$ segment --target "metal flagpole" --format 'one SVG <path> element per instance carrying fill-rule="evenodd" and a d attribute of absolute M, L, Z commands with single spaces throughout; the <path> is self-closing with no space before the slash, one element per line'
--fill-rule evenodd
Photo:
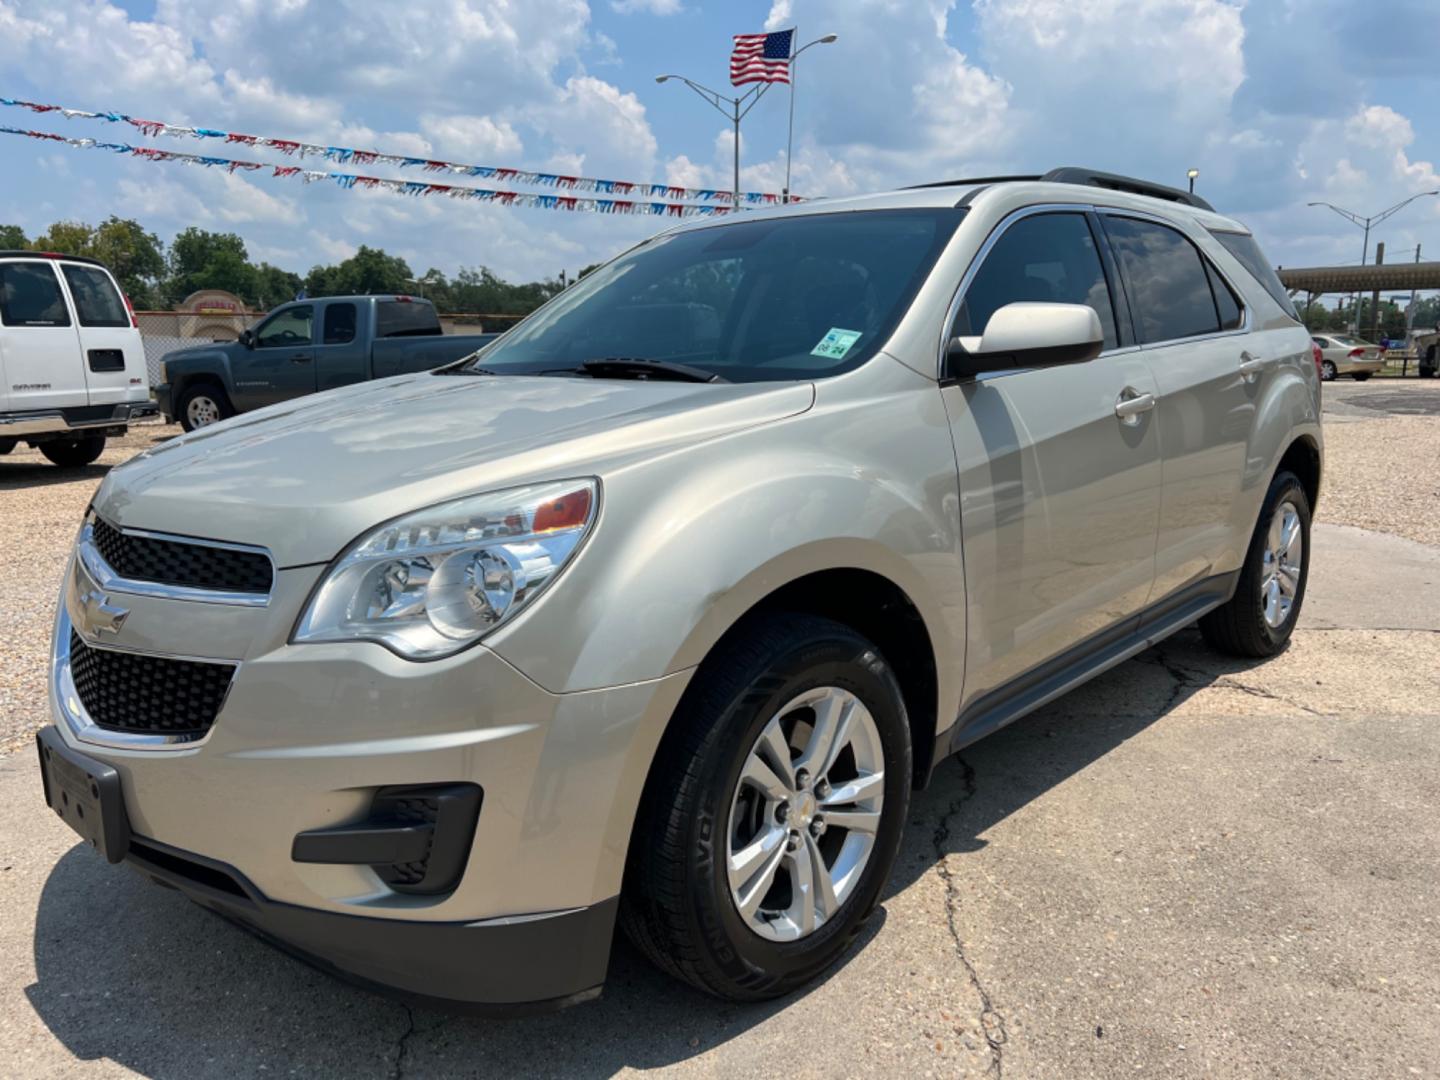
<path fill-rule="evenodd" d="M 793 153 L 793 133 L 796 87 L 798 66 L 795 62 L 796 53 L 795 46 L 798 39 L 798 26 L 792 29 L 790 66 L 789 105 L 789 121 L 787 139 L 786 168 L 785 183 L 782 193 L 783 203 L 788 204 L 790 200 L 791 170 L 791 161 Z"/>

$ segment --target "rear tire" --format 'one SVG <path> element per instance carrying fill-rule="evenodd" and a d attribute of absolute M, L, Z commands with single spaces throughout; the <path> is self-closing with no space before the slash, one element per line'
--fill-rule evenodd
<path fill-rule="evenodd" d="M 12 452 L 17 446 L 18 440 L 13 438 L 0 439 L 0 456 L 5 456 Z"/>
<path fill-rule="evenodd" d="M 184 431 L 189 432 L 214 424 L 235 414 L 226 394 L 219 386 L 208 382 L 202 382 L 186 387 L 177 404 L 177 417 Z"/>
<path fill-rule="evenodd" d="M 1335 364 L 1331 361 L 1327 359 L 1322 361 L 1321 370 L 1321 375 L 1322 381 L 1333 381 L 1337 376 L 1337 370 Z"/>
<path fill-rule="evenodd" d="M 910 793 L 912 758 L 909 728 L 900 688 L 888 665 L 872 644 L 842 624 L 806 615 L 776 614 L 757 617 L 719 646 L 701 666 L 677 709 L 651 768 L 631 837 L 620 914 L 621 927 L 658 968 L 716 996 L 739 1002 L 781 996 L 813 979 L 841 957 L 876 904 L 900 844 Z M 814 736 L 817 731 L 841 732 L 835 743 Z"/>
<path fill-rule="evenodd" d="M 1369 379 L 1373 373 L 1370 372 L 1356 372 L 1352 374 L 1352 378 L 1358 382 L 1363 382 Z"/>
<path fill-rule="evenodd" d="M 1287 645 L 1301 610 L 1309 571 L 1311 510 L 1304 488 L 1292 472 L 1279 472 L 1272 481 L 1261 510 L 1233 598 L 1200 619 L 1200 630 L 1208 645 L 1224 654 L 1249 658 L 1265 658 L 1277 654 Z M 1290 531 L 1293 514 L 1293 536 L 1284 535 Z"/>
<path fill-rule="evenodd" d="M 107 439 L 103 436 L 88 436 L 79 438 L 47 441 L 39 444 L 38 449 L 52 463 L 63 468 L 80 468 L 88 466 L 97 460 L 104 451 Z"/>

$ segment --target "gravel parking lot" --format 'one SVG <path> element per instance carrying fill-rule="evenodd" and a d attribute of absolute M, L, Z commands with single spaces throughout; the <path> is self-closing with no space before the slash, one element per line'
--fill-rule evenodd
<path fill-rule="evenodd" d="M 28 737 L 44 719 L 45 657 L 56 584 L 81 513 L 104 469 L 176 430 L 140 427 L 82 475 L 62 473 L 24 449 L 0 460 L 0 497 L 6 507 L 0 621 L 9 642 L 0 688 L 0 804 L 0 1058 L 11 1075 L 300 1076 L 609 1075 L 662 1068 L 685 1074 L 994 1076 L 1341 1077 L 1440 1076 L 1440 788 L 1440 520 L 1440 384 L 1390 381 L 1326 386 L 1328 464 L 1306 610 L 1290 650 L 1263 666 L 1216 659 L 1189 630 L 947 762 L 915 802 L 900 861 L 862 950 L 808 993 L 761 1008 L 722 1005 L 667 982 L 619 943 L 603 1000 L 553 1017 L 491 1023 L 426 1014 L 335 983 L 89 852 L 42 805 Z"/>

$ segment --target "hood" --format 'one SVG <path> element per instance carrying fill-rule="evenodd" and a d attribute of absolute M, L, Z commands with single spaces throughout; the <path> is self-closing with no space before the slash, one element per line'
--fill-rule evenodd
<path fill-rule="evenodd" d="M 677 382 L 517 376 L 440 376 L 426 373 L 366 383 L 273 406 L 171 440 L 110 471 L 94 501 L 99 512 L 118 525 L 268 547 L 281 567 L 328 561 L 361 532 L 398 515 L 452 498 L 544 479 L 598 475 L 667 449 L 804 412 L 815 399 L 811 383 L 698 384 Z"/>

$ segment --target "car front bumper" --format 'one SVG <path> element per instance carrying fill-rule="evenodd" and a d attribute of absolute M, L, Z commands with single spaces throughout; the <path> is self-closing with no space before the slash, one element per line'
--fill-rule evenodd
<path fill-rule="evenodd" d="M 173 395 L 172 388 L 168 382 L 153 387 L 152 391 L 160 413 L 167 423 L 174 423 L 176 419 L 173 403 Z"/>
<path fill-rule="evenodd" d="M 52 736 L 68 750 L 115 772 L 129 843 L 123 860 L 255 932 L 347 978 L 455 1008 L 512 1008 L 529 1003 L 563 1004 L 593 994 L 603 980 L 631 822 L 655 746 L 689 674 L 579 693 L 550 694 L 482 645 L 445 660 L 417 665 L 374 644 L 289 645 L 288 632 L 297 612 L 288 603 L 248 610 L 111 592 L 129 610 L 120 633 L 96 638 L 85 627 L 84 586 L 67 588 L 57 619 L 51 678 Z M 378 792 L 393 785 L 478 785 L 484 795 L 458 881 L 442 895 L 416 895 L 389 887 L 372 865 L 295 861 L 297 834 L 356 826 L 368 820 Z M 189 657 L 239 660 L 218 718 L 203 738 L 188 742 L 139 739 L 98 726 L 78 698 L 69 655 L 72 628 L 87 647 L 174 656 L 183 640 Z M 281 570 L 276 596 L 305 597 L 320 568 Z"/>

